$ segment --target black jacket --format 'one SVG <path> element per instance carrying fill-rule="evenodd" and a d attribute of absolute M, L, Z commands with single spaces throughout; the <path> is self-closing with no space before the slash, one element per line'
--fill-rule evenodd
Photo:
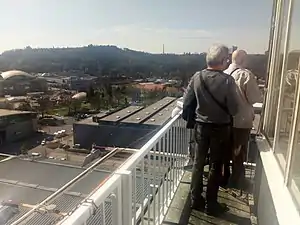
<path fill-rule="evenodd" d="M 188 122 L 188 128 L 192 128 L 196 121 L 201 123 L 224 124 L 230 124 L 233 116 L 237 113 L 238 107 L 237 97 L 236 86 L 234 79 L 230 76 L 220 71 L 206 69 L 202 71 L 197 72 L 191 79 L 186 91 L 183 101 L 183 119 Z M 224 110 L 225 107 L 228 110 Z"/>
<path fill-rule="evenodd" d="M 184 100 L 183 99 L 183 106 L 182 117 L 187 123 L 186 128 L 189 129 L 193 129 L 195 126 L 195 121 L 196 113 L 195 113 L 197 105 L 197 101 L 195 96 L 191 96 L 187 99 L 191 100 L 188 102 Z M 184 99 L 187 97 L 185 95 Z"/>

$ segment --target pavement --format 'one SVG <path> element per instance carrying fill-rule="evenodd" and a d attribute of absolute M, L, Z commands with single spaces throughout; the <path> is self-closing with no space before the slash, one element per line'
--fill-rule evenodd
<path fill-rule="evenodd" d="M 68 125 L 56 126 L 46 126 L 42 127 L 42 129 L 40 130 L 42 130 L 48 134 L 52 135 L 56 132 L 62 130 L 66 130 L 66 133 L 72 133 L 73 125 L 72 125 L 66 124 Z"/>

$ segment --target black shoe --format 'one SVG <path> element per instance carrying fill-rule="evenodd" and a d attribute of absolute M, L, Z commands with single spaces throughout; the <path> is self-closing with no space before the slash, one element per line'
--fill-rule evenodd
<path fill-rule="evenodd" d="M 222 203 L 219 203 L 218 202 L 211 204 L 207 204 L 205 208 L 205 213 L 208 215 L 213 216 L 217 216 L 226 212 L 230 210 L 229 209 L 226 204 Z"/>
<path fill-rule="evenodd" d="M 226 183 L 221 183 L 219 187 L 220 187 L 226 190 L 228 189 L 228 184 Z"/>
<path fill-rule="evenodd" d="M 191 203 L 191 208 L 198 211 L 203 211 L 205 208 L 205 202 L 204 198 L 201 198 L 201 199 L 194 201 L 196 200 L 192 200 Z"/>

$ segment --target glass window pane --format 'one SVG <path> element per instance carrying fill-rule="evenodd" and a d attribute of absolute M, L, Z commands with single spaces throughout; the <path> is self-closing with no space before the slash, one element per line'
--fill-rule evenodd
<path fill-rule="evenodd" d="M 274 46 L 276 42 L 279 31 L 278 26 L 276 26 L 277 22 L 279 19 L 279 12 L 278 8 L 280 4 L 279 5 L 278 0 L 275 0 L 273 3 L 272 15 L 271 22 L 271 27 L 269 41 L 269 49 L 268 54 L 270 54 L 268 60 L 268 66 L 267 70 L 268 74 L 268 86 L 269 91 L 267 92 L 267 96 L 265 106 L 265 112 L 269 112 L 270 104 L 269 105 L 271 96 L 272 98 L 272 93 L 273 93 L 272 89 L 273 71 L 276 59 L 276 52 Z M 273 137 L 272 133 L 271 135 L 269 134 L 273 132 L 269 132 L 270 128 L 269 122 L 269 118 L 268 113 L 266 113 L 263 118 L 263 131 L 267 137 L 268 138 L 273 138 Z"/>
<path fill-rule="evenodd" d="M 279 89 L 282 71 L 283 58 L 283 54 L 285 39 L 286 24 L 287 20 L 288 1 L 277 1 L 276 17 L 279 17 L 275 20 L 279 20 L 280 22 L 275 30 L 275 36 L 278 31 L 277 42 L 275 37 L 274 43 L 271 50 L 272 54 L 269 71 L 269 76 L 270 76 L 268 87 L 269 91 L 268 94 L 270 95 L 268 99 L 268 105 L 266 109 L 267 115 L 266 114 L 267 119 L 265 121 L 264 131 L 269 141 L 273 142 L 275 131 L 275 120 L 277 113 L 278 102 L 279 96 Z"/>
<path fill-rule="evenodd" d="M 299 87 L 300 75 L 299 71 L 300 69 L 300 1 L 294 0 L 291 22 L 290 38 L 289 49 L 288 62 L 287 67 L 288 71 L 286 81 L 287 85 L 289 89 L 289 93 L 293 92 L 297 89 L 296 99 L 295 103 L 299 104 L 300 96 L 299 97 L 300 91 Z M 289 182 L 290 187 L 293 195 L 299 207 L 300 205 L 300 162 L 300 137 L 299 133 L 300 129 L 300 110 L 296 106 L 297 112 L 295 117 L 292 122 L 295 123 L 295 140 L 294 144 L 289 148 L 293 150 L 291 151 L 289 159 L 291 159 L 291 174 Z M 291 139 L 289 143 L 293 143 Z"/>
<path fill-rule="evenodd" d="M 277 122 L 276 133 L 275 147 L 274 148 L 276 155 L 282 169 L 285 170 L 288 147 L 291 128 L 292 118 L 294 110 L 295 103 L 296 93 L 295 71 L 296 67 L 291 68 L 291 63 L 294 59 L 294 55 L 293 53 L 294 49 L 293 36 L 293 27 L 291 27 L 289 45 L 286 57 L 285 58 L 286 61 L 281 63 L 279 66 L 281 72 L 281 76 L 283 76 L 283 85 L 278 89 L 278 93 L 281 88 L 281 103 L 277 101 L 278 107 L 274 109 L 277 113 L 277 117 L 275 123 Z M 283 58 L 284 44 L 286 37 L 287 28 L 288 26 L 287 21 L 289 6 L 290 1 L 285 1 L 284 14 L 284 23 L 282 36 L 284 37 L 282 41 L 281 48 L 280 57 Z M 294 25 L 293 21 L 290 25 Z"/>
<path fill-rule="evenodd" d="M 287 52 L 284 53 L 285 54 L 283 57 L 283 50 L 280 54 L 284 61 L 279 67 L 281 70 L 281 75 L 283 79 L 282 86 L 279 88 L 280 92 L 280 98 L 276 109 L 273 109 L 277 112 L 277 116 L 275 122 L 276 126 L 275 135 L 275 139 L 274 148 L 277 158 L 282 169 L 284 171 L 286 167 L 286 161 L 291 130 L 292 119 L 295 107 L 296 91 L 295 73 L 294 68 L 291 68 L 291 63 L 294 58 L 293 52 L 294 48 L 292 41 L 293 37 L 292 38 L 293 32 L 291 29 L 290 33 Z M 289 5 L 291 1 L 285 1 L 285 6 L 284 25 L 283 32 L 285 37 L 284 40 L 285 41 L 288 24 L 287 25 L 287 20 Z M 284 44 L 281 45 L 284 47 Z"/>

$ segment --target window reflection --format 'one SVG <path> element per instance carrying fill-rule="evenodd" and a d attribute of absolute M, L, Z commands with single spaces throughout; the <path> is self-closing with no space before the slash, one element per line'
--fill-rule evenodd
<path fill-rule="evenodd" d="M 279 118 L 278 123 L 279 121 L 278 128 L 278 138 L 275 144 L 275 152 L 278 158 L 278 161 L 284 170 L 286 166 L 286 161 L 290 136 L 291 132 L 292 124 L 292 119 L 294 111 L 296 96 L 298 70 L 297 72 L 298 65 L 296 66 L 293 62 L 297 61 L 298 63 L 299 58 L 299 54 L 295 54 L 296 52 L 290 47 L 287 55 L 285 68 L 283 68 L 282 75 L 284 77 L 282 89 L 282 102 L 279 107 L 280 113 L 278 114 Z M 290 42 L 292 42 L 292 35 L 290 38 Z"/>
<path fill-rule="evenodd" d="M 282 117 L 282 124 L 286 123 L 286 126 L 291 126 L 292 123 L 295 123 L 295 130 L 292 131 L 295 132 L 295 140 L 294 145 L 289 147 L 292 151 L 286 159 L 291 160 L 291 170 L 289 182 L 292 193 L 295 199 L 299 206 L 300 206 L 300 153 L 300 112 L 299 107 L 295 116 L 295 118 L 291 119 L 291 112 L 290 108 L 294 108 L 296 103 L 299 99 L 299 86 L 300 76 L 299 72 L 300 66 L 300 1 L 294 1 L 292 13 L 291 22 L 289 45 L 289 53 L 287 61 L 287 65 L 285 92 L 285 99 L 284 99 L 286 111 L 285 116 Z M 283 138 L 284 126 L 281 126 L 281 141 Z M 293 143 L 291 139 L 290 138 L 290 143 Z"/>
<path fill-rule="evenodd" d="M 287 25 L 286 27 L 287 21 L 287 16 L 288 12 L 289 0 L 283 1 L 277 1 L 277 5 L 276 16 L 278 21 L 278 18 L 280 22 L 277 28 L 273 31 L 278 34 L 277 43 L 275 42 L 271 51 L 273 55 L 270 65 L 269 76 L 272 77 L 272 83 L 270 88 L 269 86 L 270 100 L 269 108 L 267 109 L 268 115 L 268 119 L 266 128 L 264 131 L 268 138 L 270 142 L 274 143 L 273 142 L 275 131 L 275 120 L 277 113 L 277 109 L 279 97 L 280 83 L 282 72 L 283 59 L 283 55 L 285 39 L 286 35 L 285 36 Z"/>

